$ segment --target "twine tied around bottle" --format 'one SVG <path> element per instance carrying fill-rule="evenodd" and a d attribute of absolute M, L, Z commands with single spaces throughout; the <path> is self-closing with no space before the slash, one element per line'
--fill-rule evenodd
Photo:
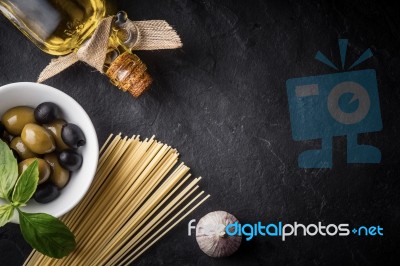
<path fill-rule="evenodd" d="M 85 42 L 77 52 L 73 52 L 65 56 L 62 56 L 52 60 L 44 69 L 39 76 L 38 81 L 40 83 L 58 74 L 79 61 L 83 61 L 93 67 L 100 72 L 104 73 L 103 68 L 106 58 L 109 39 L 115 18 L 114 15 L 103 19 L 99 22 L 98 26 L 89 40 Z M 134 39 L 129 48 L 133 50 L 147 50 L 170 49 L 174 49 L 182 47 L 182 43 L 177 33 L 166 21 L 162 20 L 134 21 L 128 19 L 124 24 L 124 30 L 129 33 L 134 33 L 135 36 L 127 36 Z"/>

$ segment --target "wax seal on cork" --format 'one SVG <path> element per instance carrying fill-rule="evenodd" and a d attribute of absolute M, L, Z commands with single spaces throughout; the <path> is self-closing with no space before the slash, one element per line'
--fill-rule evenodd
<path fill-rule="evenodd" d="M 124 52 L 115 59 L 110 65 L 105 74 L 110 78 L 111 82 L 125 92 L 128 91 L 136 98 L 143 94 L 150 86 L 152 82 L 152 79 L 148 73 L 146 65 L 142 62 L 138 56 L 129 52 Z"/>

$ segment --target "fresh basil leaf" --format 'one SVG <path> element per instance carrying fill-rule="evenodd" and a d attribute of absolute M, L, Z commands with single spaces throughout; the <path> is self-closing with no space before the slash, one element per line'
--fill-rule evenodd
<path fill-rule="evenodd" d="M 13 206 L 10 204 L 6 205 L 0 206 L 0 227 L 4 226 L 12 217 L 14 212 L 14 206 Z"/>
<path fill-rule="evenodd" d="M 6 143 L 0 140 L 0 198 L 10 200 L 10 195 L 18 178 L 18 168 L 17 161 L 14 156 L 11 150 Z"/>
<path fill-rule="evenodd" d="M 76 248 L 76 242 L 74 236 L 67 226 L 60 220 L 50 215 L 41 213 L 35 214 L 25 213 L 19 210 L 18 209 L 19 215 L 21 232 L 26 241 L 35 249 L 41 253 L 50 257 L 59 259 L 68 255 Z"/>
<path fill-rule="evenodd" d="M 35 192 L 37 188 L 39 178 L 38 161 L 36 160 L 31 163 L 28 167 L 21 175 L 18 179 L 14 188 L 12 196 L 12 201 L 15 206 L 19 206 L 28 202 Z"/>

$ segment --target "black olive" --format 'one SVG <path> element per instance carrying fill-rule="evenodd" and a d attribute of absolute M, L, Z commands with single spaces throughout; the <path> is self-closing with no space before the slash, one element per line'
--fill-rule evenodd
<path fill-rule="evenodd" d="M 59 162 L 62 167 L 70 171 L 75 171 L 79 169 L 82 165 L 83 160 L 82 155 L 72 150 L 65 150 L 60 153 L 58 157 Z"/>
<path fill-rule="evenodd" d="M 34 116 L 36 121 L 41 124 L 46 124 L 51 123 L 61 117 L 61 111 L 59 107 L 55 104 L 51 102 L 44 102 L 37 106 L 35 110 L 34 111 Z"/>
<path fill-rule="evenodd" d="M 86 144 L 86 139 L 84 134 L 82 130 L 76 125 L 71 123 L 68 123 L 63 126 L 61 134 L 62 139 L 66 145 L 67 144 L 70 148 L 75 148 L 75 149 Z"/>
<path fill-rule="evenodd" d="M 19 152 L 17 152 L 13 149 L 11 149 L 13 154 L 15 158 L 18 162 L 20 161 L 20 157 L 18 153 Z"/>
<path fill-rule="evenodd" d="M 14 138 L 15 137 L 11 135 L 5 130 L 3 134 L 3 138 L 2 138 L 6 143 L 10 144 L 11 142 Z"/>
<path fill-rule="evenodd" d="M 38 186 L 36 191 L 34 195 L 34 199 L 39 203 L 47 203 L 52 201 L 57 198 L 60 194 L 60 192 L 56 186 L 48 182 Z"/>
<path fill-rule="evenodd" d="M 3 137 L 3 136 L 5 129 L 4 125 L 0 122 L 0 138 Z"/>

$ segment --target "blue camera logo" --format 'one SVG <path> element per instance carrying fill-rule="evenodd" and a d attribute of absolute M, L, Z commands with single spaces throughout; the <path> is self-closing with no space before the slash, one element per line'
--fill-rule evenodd
<path fill-rule="evenodd" d="M 347 136 L 347 163 L 381 163 L 381 154 L 379 149 L 370 145 L 359 145 L 357 139 L 357 134 L 369 132 L 376 132 L 382 130 L 382 124 L 376 75 L 375 70 L 371 69 L 356 71 L 350 71 L 324 75 L 290 79 L 286 82 L 293 140 L 300 141 L 321 139 L 321 149 L 304 151 L 299 155 L 298 162 L 300 168 L 332 168 L 332 136 Z M 347 45 L 347 40 L 340 38 L 339 43 L 342 65 L 344 70 Z M 373 55 L 369 48 L 348 70 L 361 63 Z M 336 66 L 319 51 L 315 58 L 337 70 Z"/>

